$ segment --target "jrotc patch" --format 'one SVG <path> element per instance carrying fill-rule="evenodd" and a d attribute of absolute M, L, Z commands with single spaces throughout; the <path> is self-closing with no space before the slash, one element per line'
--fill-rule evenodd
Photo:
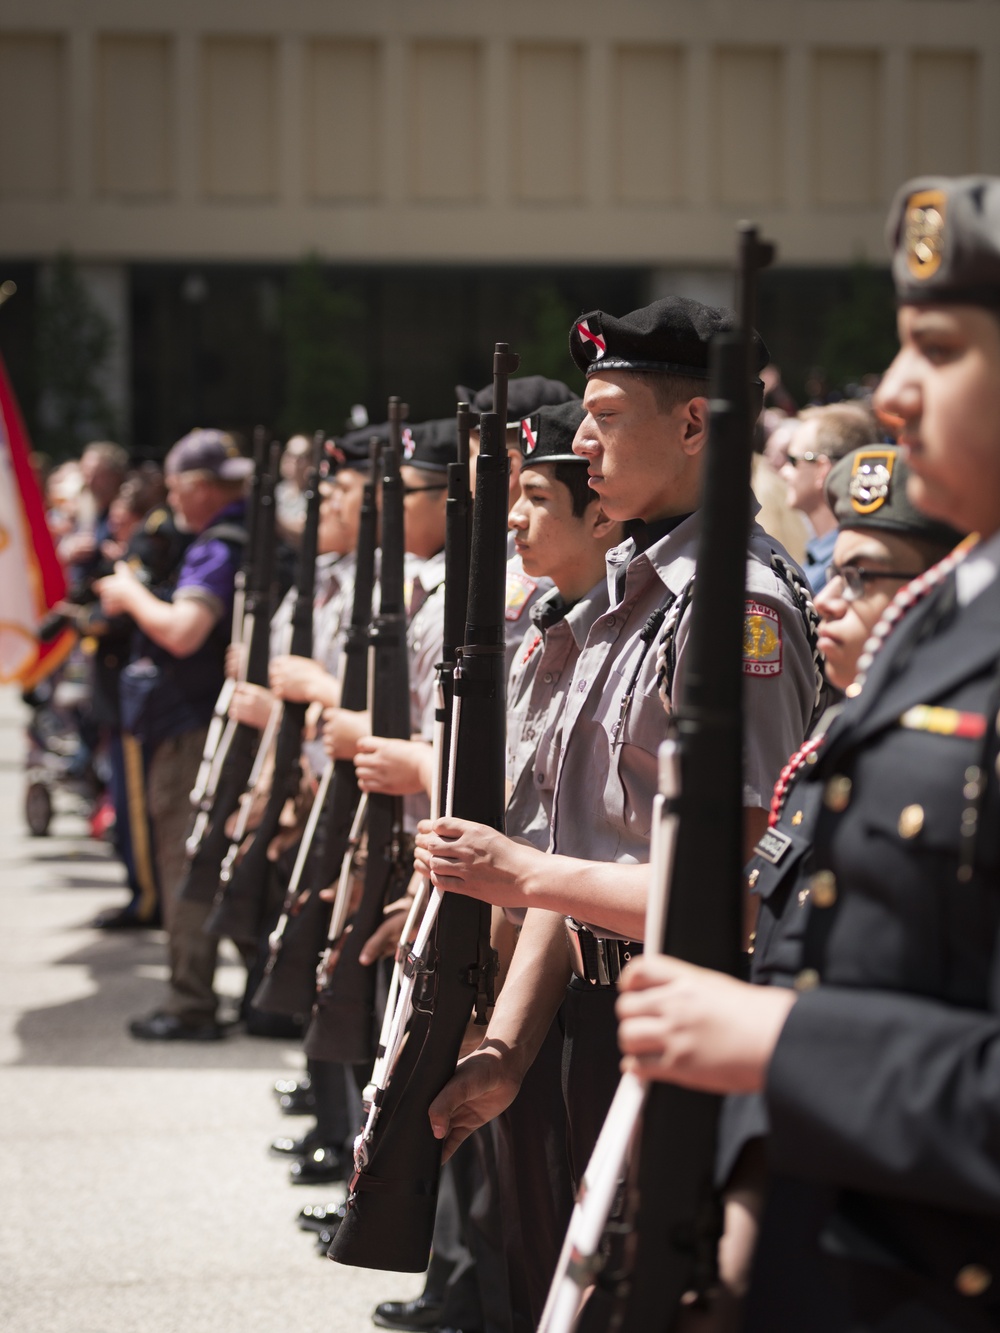
<path fill-rule="evenodd" d="M 937 272 L 943 259 L 946 200 L 945 192 L 938 190 L 927 190 L 914 193 L 907 202 L 903 227 L 903 247 L 909 272 L 918 280 L 927 280 Z"/>
<path fill-rule="evenodd" d="M 519 619 L 527 602 L 538 586 L 536 582 L 520 571 L 508 571 L 506 585 L 505 612 L 505 619 L 509 622 L 514 622 Z"/>
<path fill-rule="evenodd" d="M 743 674 L 760 677 L 780 675 L 782 669 L 782 644 L 780 618 L 774 608 L 747 599 L 743 639 Z"/>
<path fill-rule="evenodd" d="M 592 361 L 603 358 L 606 352 L 606 342 L 599 330 L 592 330 L 587 320 L 581 320 L 576 324 L 575 328 L 585 354 Z"/>
<path fill-rule="evenodd" d="M 870 514 L 881 508 L 889 497 L 891 478 L 896 455 L 893 451 L 873 450 L 858 450 L 855 456 L 849 488 L 852 508 L 859 514 Z"/>
<path fill-rule="evenodd" d="M 530 456 L 534 451 L 537 446 L 537 437 L 538 425 L 536 420 L 533 427 L 531 417 L 527 417 L 521 420 L 521 433 L 523 444 L 523 451 L 526 457 Z"/>

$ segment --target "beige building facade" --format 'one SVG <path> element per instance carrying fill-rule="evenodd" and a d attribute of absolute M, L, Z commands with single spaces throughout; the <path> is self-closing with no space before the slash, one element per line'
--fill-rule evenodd
<path fill-rule="evenodd" d="M 900 180 L 923 171 L 1000 173 L 1000 0 L 505 0 L 281 0 L 159 0 L 6 0 L 0 12 L 0 256 L 39 260 L 65 249 L 94 264 L 160 261 L 290 261 L 309 251 L 345 263 L 604 263 L 707 269 L 730 262 L 733 221 L 750 213 L 777 239 L 786 265 L 842 265 L 861 257 L 882 262 L 885 205 Z"/>

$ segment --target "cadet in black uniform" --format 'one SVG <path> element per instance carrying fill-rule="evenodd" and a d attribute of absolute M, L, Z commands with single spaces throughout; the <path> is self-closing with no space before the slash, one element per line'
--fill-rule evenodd
<path fill-rule="evenodd" d="M 761 1095 L 757 1106 L 730 1102 L 724 1150 L 745 1141 L 755 1110 L 768 1147 L 768 1193 L 744 1327 L 749 1330 L 939 1333 L 1000 1328 L 1000 792 L 997 775 L 1000 684 L 1000 179 L 916 179 L 899 192 L 890 217 L 901 347 L 875 398 L 884 419 L 893 418 L 911 467 L 908 496 L 926 514 L 977 536 L 898 592 L 867 643 L 843 710 L 778 787 L 786 821 L 758 844 L 756 888 L 765 888 L 753 987 L 670 959 L 641 960 L 623 976 L 620 1038 L 626 1066 L 646 1075 L 719 1092 Z"/>

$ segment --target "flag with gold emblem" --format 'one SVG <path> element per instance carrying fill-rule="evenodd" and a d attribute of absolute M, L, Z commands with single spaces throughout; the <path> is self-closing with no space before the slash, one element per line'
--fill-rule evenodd
<path fill-rule="evenodd" d="M 30 461 L 31 445 L 1 357 L 0 362 L 0 683 L 17 682 L 29 690 L 62 663 L 75 643 L 75 634 L 68 629 L 47 643 L 40 643 L 37 630 L 43 618 L 66 593 L 66 581 L 46 520 L 42 496 Z"/>

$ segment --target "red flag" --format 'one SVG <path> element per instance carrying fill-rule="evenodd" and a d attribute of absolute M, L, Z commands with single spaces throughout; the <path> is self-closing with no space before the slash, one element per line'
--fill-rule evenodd
<path fill-rule="evenodd" d="M 0 683 L 20 682 L 25 689 L 30 689 L 64 661 L 75 641 L 75 634 L 68 629 L 46 644 L 39 643 L 37 633 L 41 620 L 66 593 L 66 580 L 46 520 L 43 501 L 30 461 L 31 445 L 1 356 L 0 359 Z"/>

